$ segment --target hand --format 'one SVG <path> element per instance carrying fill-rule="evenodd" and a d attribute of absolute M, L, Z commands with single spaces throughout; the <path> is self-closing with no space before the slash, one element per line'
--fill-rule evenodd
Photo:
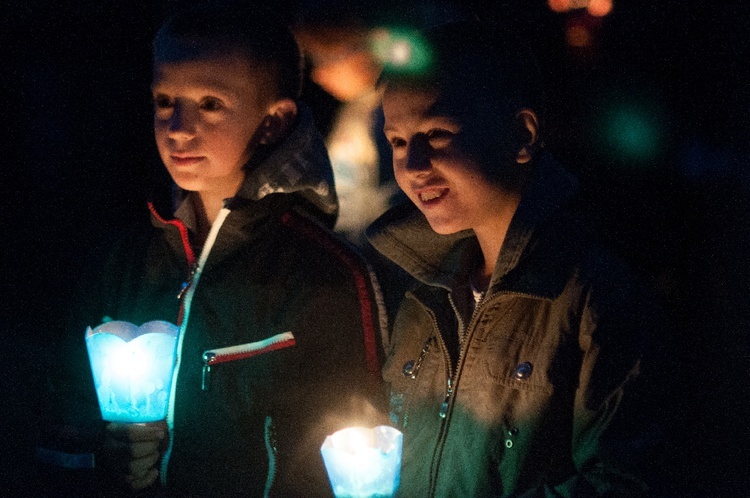
<path fill-rule="evenodd" d="M 118 484 L 124 485 L 134 491 L 144 489 L 152 485 L 157 479 L 159 472 L 156 466 L 160 459 L 162 451 L 162 443 L 166 442 L 167 430 L 166 425 L 163 421 L 154 423 L 140 424 L 130 423 L 126 424 L 118 423 L 111 423 L 107 425 L 105 439 L 99 457 L 98 464 L 116 477 Z"/>

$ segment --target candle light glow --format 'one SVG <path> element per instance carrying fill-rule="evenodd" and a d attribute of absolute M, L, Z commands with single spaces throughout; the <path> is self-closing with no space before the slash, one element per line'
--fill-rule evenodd
<path fill-rule="evenodd" d="M 350 497 L 386 497 L 394 495 L 399 485 L 402 441 L 402 433 L 391 427 L 379 426 L 374 428 L 352 427 L 341 430 L 327 437 L 321 449 L 324 461 L 334 493 L 337 498 Z"/>
<path fill-rule="evenodd" d="M 175 325 L 161 321 L 148 322 L 139 327 L 131 323 L 122 321 L 112 321 L 86 331 L 86 342 L 96 390 L 103 419 L 112 422 L 137 423 L 158 421 L 165 418 L 175 361 L 176 341 L 179 330 Z"/>

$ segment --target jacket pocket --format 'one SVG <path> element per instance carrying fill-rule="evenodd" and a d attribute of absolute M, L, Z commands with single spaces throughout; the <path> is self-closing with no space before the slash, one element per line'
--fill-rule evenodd
<path fill-rule="evenodd" d="M 232 346 L 213 349 L 204 351 L 202 357 L 203 363 L 201 384 L 202 390 L 206 391 L 210 390 L 212 369 L 223 363 L 227 363 L 245 359 L 286 348 L 292 347 L 296 345 L 294 335 L 290 332 L 285 332 L 260 341 Z"/>
<path fill-rule="evenodd" d="M 421 385 L 421 376 L 423 369 L 431 370 L 431 374 L 426 371 L 423 373 L 429 377 L 434 376 L 435 365 L 431 365 L 424 369 L 425 364 L 433 360 L 430 356 L 437 348 L 436 339 L 434 336 L 427 339 L 422 343 L 421 348 L 415 346 L 419 343 L 412 343 L 410 348 L 399 348 L 399 354 L 391 357 L 385 366 L 383 376 L 390 386 L 390 420 L 395 426 L 405 428 L 408 422 L 409 400 L 415 400 Z"/>
<path fill-rule="evenodd" d="M 492 384 L 525 391 L 537 391 L 551 394 L 563 379 L 555 378 L 553 366 L 556 355 L 554 350 L 542 345 L 501 336 L 492 336 L 479 342 L 475 346 L 481 373 L 485 380 Z"/>

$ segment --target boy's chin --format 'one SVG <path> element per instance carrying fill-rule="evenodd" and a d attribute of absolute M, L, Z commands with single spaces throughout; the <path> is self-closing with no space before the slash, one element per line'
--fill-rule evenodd
<path fill-rule="evenodd" d="M 173 175 L 172 178 L 173 181 L 181 190 L 195 192 L 201 190 L 200 183 L 194 180 L 187 179 L 180 177 L 176 175 Z"/>
<path fill-rule="evenodd" d="M 433 221 L 428 218 L 428 222 L 430 226 L 434 232 L 440 235 L 450 235 L 455 234 L 464 230 L 464 228 L 455 226 L 455 225 L 448 223 L 442 223 L 438 221 Z"/>

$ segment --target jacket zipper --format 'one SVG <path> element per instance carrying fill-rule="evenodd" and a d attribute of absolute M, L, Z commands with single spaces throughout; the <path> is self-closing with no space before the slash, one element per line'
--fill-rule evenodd
<path fill-rule="evenodd" d="M 225 207 L 220 210 L 212 226 L 197 263 L 191 270 L 189 277 L 177 297 L 182 300 L 180 308 L 180 331 L 178 339 L 176 360 L 173 375 L 166 422 L 169 436 L 169 443 L 161 463 L 160 480 L 164 486 L 167 482 L 167 470 L 173 448 L 174 438 L 174 418 L 175 396 L 182 356 L 182 352 L 185 334 L 187 328 L 192 300 L 206 261 L 215 243 L 220 229 L 231 210 Z"/>
<path fill-rule="evenodd" d="M 264 493 L 264 498 L 269 496 L 275 480 L 276 470 L 277 450 L 274 424 L 271 416 L 267 416 L 264 425 L 264 439 L 266 447 L 268 459 L 268 471 Z"/>
<path fill-rule="evenodd" d="M 189 287 L 191 286 L 194 279 L 197 268 L 197 263 L 193 263 L 189 265 L 189 271 L 187 279 L 182 283 L 179 291 L 176 297 L 181 302 L 186 293 Z"/>
<path fill-rule="evenodd" d="M 428 496 L 435 496 L 437 485 L 438 474 L 442 453 L 445 443 L 450 415 L 453 406 L 455 390 L 458 382 L 468 344 L 471 340 L 480 308 L 487 300 L 485 295 L 476 305 L 466 329 L 462 329 L 463 322 L 452 298 L 449 293 L 449 301 L 459 322 L 459 333 L 464 337 L 460 344 L 459 357 L 454 371 L 452 371 L 450 359 L 443 343 L 444 361 L 448 364 L 446 382 L 446 394 L 438 414 L 441 420 L 437 443 L 433 453 L 430 476 L 429 492 Z M 435 315 L 428 307 L 427 309 L 439 334 L 440 333 Z"/>
<path fill-rule="evenodd" d="M 457 380 L 457 376 L 462 360 L 464 353 L 464 342 L 469 338 L 465 336 L 468 329 L 464 328 L 463 320 L 456 306 L 451 294 L 449 294 L 448 299 L 455 314 L 459 325 L 459 358 L 456 367 L 456 371 L 448 375 L 446 382 L 446 395 L 439 412 L 439 416 L 442 420 L 446 418 L 451 399 L 453 394 L 454 386 Z M 479 308 L 484 299 L 481 299 L 475 306 L 468 325 L 472 324 Z M 432 315 L 433 321 L 437 328 L 437 323 L 436 318 Z M 450 366 L 448 370 L 450 371 Z"/>
<path fill-rule="evenodd" d="M 210 376 L 212 367 L 219 364 L 248 358 L 269 352 L 293 346 L 296 344 L 294 336 L 291 332 L 285 332 L 260 341 L 210 350 L 205 351 L 202 356 L 203 360 L 202 379 L 202 390 L 206 391 L 210 390 Z"/>
<path fill-rule="evenodd" d="M 431 463 L 430 482 L 430 497 L 435 493 L 433 491 L 437 474 L 437 468 L 440 458 L 441 442 L 443 439 L 446 426 L 446 418 L 452 397 L 453 393 L 453 374 L 451 362 L 435 315 L 431 308 L 424 306 L 433 323 L 443 356 L 445 366 L 446 384 L 445 396 L 439 411 L 440 424 L 438 434 L 438 441 L 433 452 Z M 415 371 L 415 375 L 419 372 Z"/>

